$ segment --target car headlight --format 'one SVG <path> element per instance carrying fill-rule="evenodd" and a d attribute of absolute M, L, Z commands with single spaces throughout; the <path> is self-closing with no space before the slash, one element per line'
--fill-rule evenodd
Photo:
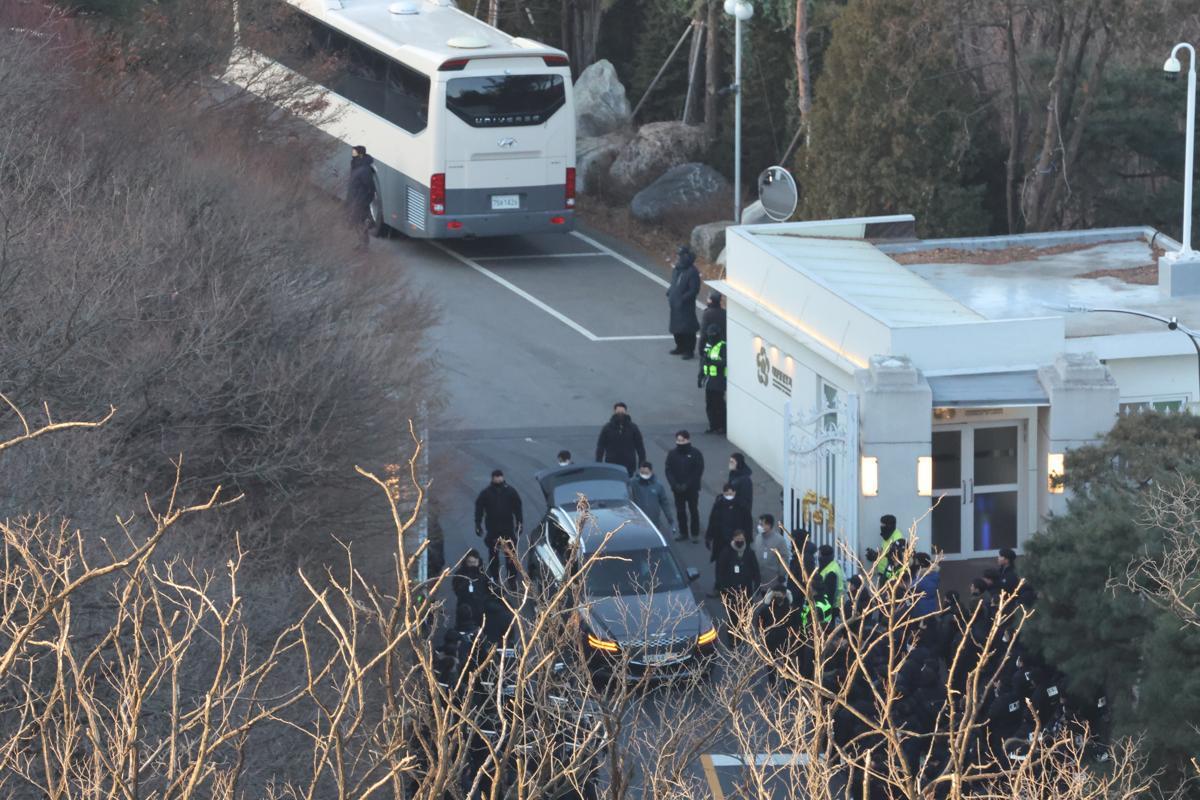
<path fill-rule="evenodd" d="M 717 631 L 714 625 L 697 637 L 697 646 L 704 646 L 713 643 L 717 638 Z"/>
<path fill-rule="evenodd" d="M 588 632 L 586 639 L 589 646 L 597 650 L 610 653 L 615 653 L 619 652 L 619 644 L 615 641 L 598 637 Z"/>

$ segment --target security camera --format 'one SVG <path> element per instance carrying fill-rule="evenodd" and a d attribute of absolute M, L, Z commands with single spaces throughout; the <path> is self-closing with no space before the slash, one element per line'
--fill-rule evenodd
<path fill-rule="evenodd" d="M 1181 70 L 1181 63 L 1177 57 L 1171 56 L 1164 64 L 1163 69 L 1167 80 L 1175 80 L 1179 77 Z"/>

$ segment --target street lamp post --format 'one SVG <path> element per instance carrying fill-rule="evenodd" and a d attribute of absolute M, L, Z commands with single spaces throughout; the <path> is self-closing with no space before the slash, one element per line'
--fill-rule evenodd
<path fill-rule="evenodd" d="M 1168 59 L 1164 64 L 1164 70 L 1169 77 L 1177 76 L 1182 69 L 1178 56 L 1180 50 L 1186 49 L 1189 53 L 1187 89 L 1185 148 L 1184 197 L 1184 211 L 1181 248 L 1176 259 L 1186 258 L 1191 254 L 1192 198 L 1194 175 L 1194 152 L 1196 81 L 1196 50 L 1190 43 L 1179 43 L 1174 46 Z"/>
<path fill-rule="evenodd" d="M 1196 397 L 1200 404 L 1200 332 L 1180 325 L 1176 317 L 1165 317 L 1151 313 L 1127 309 L 1111 308 L 1095 308 L 1079 306 L 1070 306 L 1064 310 L 1083 313 L 1113 313 L 1124 314 L 1149 319 L 1163 323 L 1168 329 L 1173 331 L 1177 330 L 1183 334 L 1187 335 L 1197 353 L 1198 389 Z"/>
<path fill-rule="evenodd" d="M 741 202 L 741 131 L 742 109 L 741 78 L 741 64 L 742 22 L 747 21 L 753 16 L 753 5 L 747 0 L 724 0 L 724 12 L 735 19 L 735 74 L 732 89 L 735 95 L 734 160 L 734 223 L 740 222 Z"/>

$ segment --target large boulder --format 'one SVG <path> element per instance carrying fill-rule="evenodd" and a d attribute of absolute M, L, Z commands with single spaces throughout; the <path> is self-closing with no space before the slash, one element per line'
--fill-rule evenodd
<path fill-rule="evenodd" d="M 598 137 L 628 127 L 632 121 L 631 109 L 625 91 L 612 64 L 606 60 L 600 60 L 587 67 L 574 84 L 574 97 L 577 121 L 577 137 L 584 138 Z"/>
<path fill-rule="evenodd" d="M 658 122 L 643 125 L 616 158 L 609 172 L 612 186 L 616 191 L 629 196 L 644 188 L 671 168 L 698 159 L 704 150 L 704 134 L 702 128 L 679 122 Z"/>
<path fill-rule="evenodd" d="M 729 221 L 719 221 L 699 225 L 693 228 L 690 238 L 691 249 L 700 257 L 710 262 L 714 262 L 725 246 L 726 236 L 726 228 L 735 223 Z"/>
<path fill-rule="evenodd" d="M 604 136 L 576 139 L 576 191 L 581 194 L 598 192 L 607 177 L 609 169 L 623 147 L 632 135 L 625 131 L 618 131 Z"/>
<path fill-rule="evenodd" d="M 666 217 L 711 213 L 729 195 L 731 187 L 722 175 L 709 166 L 698 163 L 686 163 L 670 169 L 650 185 L 636 194 L 631 203 L 631 212 L 636 219 L 645 222 L 657 222 Z"/>

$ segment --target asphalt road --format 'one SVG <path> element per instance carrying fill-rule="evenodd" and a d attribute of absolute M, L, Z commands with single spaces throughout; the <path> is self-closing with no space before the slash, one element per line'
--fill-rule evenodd
<path fill-rule="evenodd" d="M 473 533 L 473 500 L 498 467 L 523 498 L 527 531 L 535 525 L 545 508 L 532 474 L 552 464 L 559 449 L 570 449 L 577 462 L 591 460 L 600 427 L 608 420 L 613 402 L 624 401 L 643 433 L 649 457 L 659 475 L 677 429 L 687 428 L 707 461 L 700 506 L 704 519 L 726 476 L 731 447 L 723 436 L 707 435 L 702 391 L 695 386 L 699 363 L 667 354 L 674 344 L 667 332 L 666 284 L 670 269 L 593 232 L 452 242 L 395 239 L 370 243 L 394 256 L 398 269 L 442 308 L 441 322 L 430 336 L 446 394 L 443 417 L 428 437 L 438 524 L 443 532 L 447 564 L 455 562 L 468 547 L 483 547 Z M 702 578 L 693 585 L 696 595 L 719 619 L 720 605 L 704 597 L 712 589 L 713 571 L 704 545 L 670 542 L 680 563 L 700 569 Z M 706 764 L 699 765 L 716 797 L 736 782 L 736 756 L 714 754 Z M 755 513 L 780 513 L 780 487 L 755 467 Z"/>
<path fill-rule="evenodd" d="M 499 467 L 523 498 L 528 529 L 544 509 L 532 474 L 552 464 L 559 449 L 569 449 L 578 463 L 593 458 L 596 439 L 616 400 L 627 403 L 659 476 L 676 429 L 687 428 L 707 461 L 700 509 L 704 516 L 727 477 L 727 461 L 732 449 L 723 436 L 707 435 L 702 390 L 696 388 L 697 360 L 686 361 L 668 354 L 674 343 L 666 331 L 666 264 L 650 264 L 639 254 L 621 252 L 597 235 L 590 233 L 436 243 L 401 239 L 371 244 L 394 251 L 399 267 L 442 308 L 442 320 L 430 336 L 446 393 L 443 418 L 429 437 L 438 509 L 448 563 L 479 542 L 473 528 L 473 498 Z M 701 597 L 712 588 L 712 572 L 704 546 L 672 543 L 680 562 L 703 571 L 696 591 Z M 755 513 L 779 511 L 780 487 L 756 468 Z"/>

